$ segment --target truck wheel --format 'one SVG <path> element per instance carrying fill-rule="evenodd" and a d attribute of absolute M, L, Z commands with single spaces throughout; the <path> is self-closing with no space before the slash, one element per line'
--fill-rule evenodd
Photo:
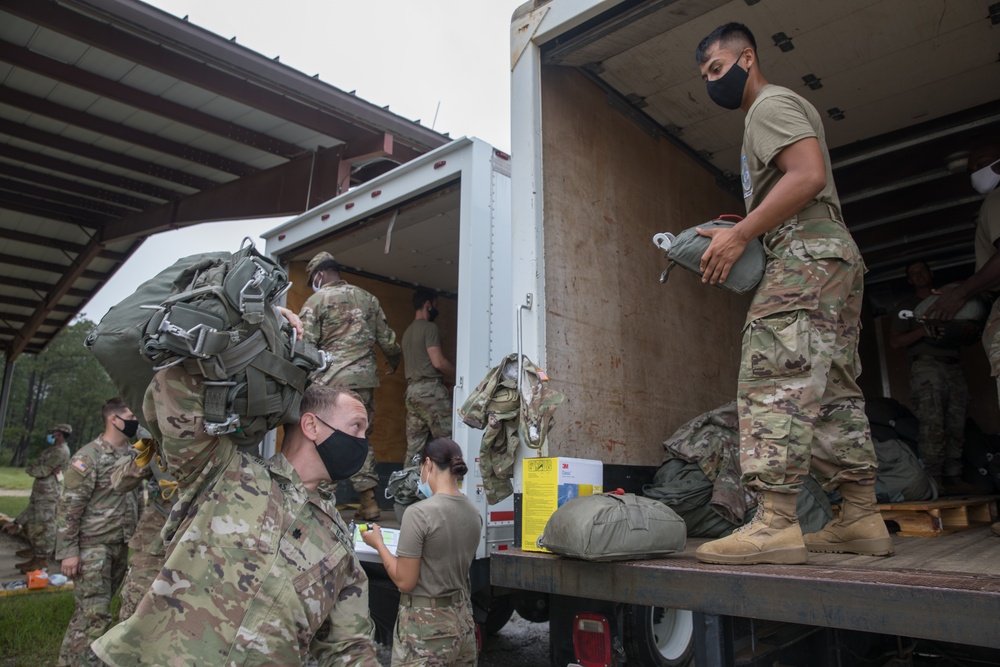
<path fill-rule="evenodd" d="M 624 612 L 624 636 L 625 650 L 629 660 L 646 667 L 684 667 L 690 663 L 693 653 L 693 616 L 692 611 L 634 605 L 626 605 Z"/>
<path fill-rule="evenodd" d="M 516 595 L 515 609 L 520 617 L 533 623 L 541 623 L 549 621 L 549 599 L 548 594 L 523 591 Z"/>
<path fill-rule="evenodd" d="M 500 631 L 510 619 L 514 611 L 513 597 L 511 595 L 491 596 L 486 619 L 482 626 L 484 633 L 489 636 L 494 635 Z"/>

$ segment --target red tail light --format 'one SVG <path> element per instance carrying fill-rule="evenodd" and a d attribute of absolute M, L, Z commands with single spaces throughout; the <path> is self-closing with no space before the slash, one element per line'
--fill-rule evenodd
<path fill-rule="evenodd" d="M 581 667 L 609 667 L 611 663 L 611 636 L 608 619 L 602 615 L 590 613 L 579 613 L 574 617 L 573 638 L 575 656 Z"/>

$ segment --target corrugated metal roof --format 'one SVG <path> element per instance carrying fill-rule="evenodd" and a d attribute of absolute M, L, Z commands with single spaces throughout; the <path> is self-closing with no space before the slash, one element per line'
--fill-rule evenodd
<path fill-rule="evenodd" d="M 297 214 L 356 184 L 449 141 L 447 137 L 189 23 L 135 0 L 5 0 L 0 9 L 0 347 L 11 357 L 40 351 L 151 233 L 205 221 Z"/>

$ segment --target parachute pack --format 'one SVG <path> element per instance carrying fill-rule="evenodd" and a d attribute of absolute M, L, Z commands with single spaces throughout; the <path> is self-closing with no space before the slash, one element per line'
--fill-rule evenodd
<path fill-rule="evenodd" d="M 665 283 L 674 265 L 678 265 L 700 276 L 704 275 L 700 267 L 701 259 L 711 242 L 711 238 L 700 235 L 696 229 L 732 228 L 743 217 L 736 215 L 723 215 L 716 219 L 685 230 L 676 235 L 669 233 L 657 233 L 652 240 L 655 246 L 666 252 L 669 262 L 667 269 L 660 275 L 660 282 Z M 719 287 L 741 294 L 749 292 L 757 286 L 764 274 L 766 259 L 763 247 L 759 239 L 752 239 L 747 245 L 744 252 L 731 268 L 724 282 L 718 283 Z"/>
<path fill-rule="evenodd" d="M 274 306 L 290 286 L 286 272 L 272 260 L 260 254 L 248 238 L 236 253 L 216 252 L 184 257 L 136 289 L 134 293 L 109 310 L 85 342 L 108 373 L 125 402 L 147 428 L 141 410 L 144 393 L 156 372 L 178 363 L 204 384 L 204 430 L 211 435 L 229 434 L 237 445 L 256 445 L 268 430 L 297 419 L 300 400 L 310 373 L 325 367 L 325 355 L 300 339 Z"/>

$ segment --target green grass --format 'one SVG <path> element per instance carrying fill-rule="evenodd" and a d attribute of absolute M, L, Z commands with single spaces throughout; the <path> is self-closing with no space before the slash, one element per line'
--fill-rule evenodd
<path fill-rule="evenodd" d="M 0 513 L 4 514 L 12 519 L 15 518 L 27 507 L 29 500 L 29 496 L 0 496 Z"/>
<path fill-rule="evenodd" d="M 30 490 L 33 483 L 33 478 L 26 473 L 23 468 L 17 467 L 0 467 L 0 489 L 15 490 Z"/>
<path fill-rule="evenodd" d="M 4 656 L 3 664 L 15 667 L 34 667 L 42 665 L 55 665 L 60 646 L 74 608 L 74 592 L 67 592 L 20 595 L 0 599 L 0 655 Z"/>

